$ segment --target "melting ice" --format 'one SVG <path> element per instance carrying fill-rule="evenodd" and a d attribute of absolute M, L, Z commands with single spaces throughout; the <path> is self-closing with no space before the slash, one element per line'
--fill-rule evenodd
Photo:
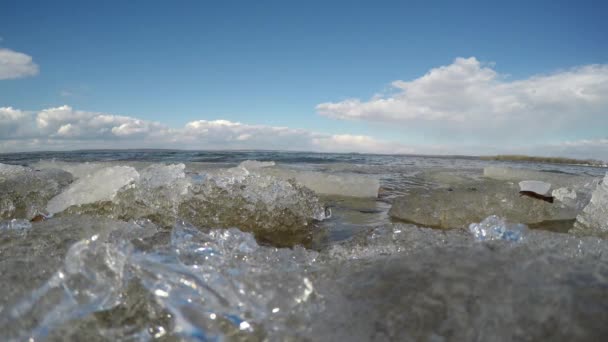
<path fill-rule="evenodd" d="M 77 163 L 37 161 L 26 167 L 0 164 L 0 340 L 14 341 L 29 340 L 355 340 L 445 341 L 476 340 L 604 340 L 608 334 L 608 244 L 605 239 L 608 176 L 601 177 L 482 165 L 465 165 L 456 170 L 437 169 L 434 161 L 417 167 L 383 159 L 372 164 L 288 165 L 267 161 L 212 165 L 191 163 L 113 162 Z M 555 197 L 554 204 L 519 195 L 520 183 Z M 553 221 L 568 227 L 562 234 L 538 229 L 540 223 L 551 226 Z M 51 217 L 29 222 L 40 215 Z"/>

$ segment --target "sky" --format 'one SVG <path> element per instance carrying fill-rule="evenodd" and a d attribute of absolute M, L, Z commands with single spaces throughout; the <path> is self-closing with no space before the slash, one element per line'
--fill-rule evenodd
<path fill-rule="evenodd" d="M 0 152 L 99 148 L 261 149 L 339 152 L 486 155 L 491 154 L 523 154 L 608 159 L 608 1 L 159 1 L 4 1 L 0 2 Z"/>

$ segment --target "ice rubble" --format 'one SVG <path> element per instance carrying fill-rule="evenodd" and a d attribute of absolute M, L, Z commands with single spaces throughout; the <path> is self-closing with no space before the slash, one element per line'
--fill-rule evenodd
<path fill-rule="evenodd" d="M 60 193 L 72 180 L 72 176 L 67 172 L 55 169 L 51 169 L 38 171 L 25 167 L 12 165 L 0 164 L 0 201 L 0 219 L 11 219 L 15 218 L 24 219 L 30 219 L 39 214 L 45 213 L 46 202 L 54 196 Z"/>
<path fill-rule="evenodd" d="M 162 164 L 153 164 L 137 172 L 131 167 L 127 167 L 127 174 L 134 177 L 122 177 L 124 185 L 116 184 L 116 193 L 110 193 L 110 197 L 99 201 L 69 206 L 61 215 L 78 214 L 100 215 L 127 221 L 132 220 L 146 218 L 166 227 L 172 226 L 175 222 L 179 205 L 188 193 L 191 182 L 184 173 L 185 165 L 181 164 L 166 165 Z M 85 177 L 83 181 L 88 180 L 92 177 Z"/>
<path fill-rule="evenodd" d="M 576 231 L 583 232 L 589 232 L 608 233 L 608 172 L 603 179 L 602 183 L 598 184 L 595 190 L 593 191 L 590 203 L 583 209 L 582 213 L 577 216 L 577 221 L 575 225 Z"/>
<path fill-rule="evenodd" d="M 567 200 L 563 203 L 575 209 L 580 210 L 588 203 L 591 197 L 591 193 L 599 182 L 598 178 L 587 176 L 572 175 L 560 173 L 539 171 L 507 167 L 492 166 L 484 168 L 484 176 L 491 179 L 507 181 L 517 181 L 534 180 L 551 184 L 552 188 L 556 190 L 563 189 L 562 192 L 574 192 L 576 195 L 574 199 Z"/>
<path fill-rule="evenodd" d="M 155 163 L 137 172 L 132 167 L 116 166 L 104 168 L 89 176 L 79 179 L 67 190 L 49 202 L 48 210 L 52 213 L 61 212 L 61 215 L 78 214 L 100 215 L 127 221 L 135 219 L 146 218 L 165 227 L 170 227 L 180 218 L 203 228 L 230 227 L 238 227 L 244 230 L 256 232 L 260 237 L 267 233 L 300 231 L 305 235 L 292 234 L 285 237 L 297 240 L 305 238 L 310 229 L 312 221 L 326 219 L 327 215 L 324 206 L 313 192 L 292 181 L 285 181 L 273 176 L 251 172 L 243 167 L 219 170 L 206 174 L 186 177 L 184 164 L 165 165 Z"/>
<path fill-rule="evenodd" d="M 46 246 L 50 256 L 58 254 L 66 255 L 61 263 L 55 258 L 37 260 L 29 274 L 21 274 L 0 280 L 8 286 L 24 277 L 39 279 L 44 266 L 58 270 L 47 274 L 48 281 L 33 286 L 28 283 L 30 294 L 26 295 L 17 287 L 23 298 L 14 302 L 10 296 L 0 300 L 0 336 L 4 340 L 43 339 L 49 336 L 68 336 L 78 340 L 86 337 L 79 329 L 95 327 L 95 333 L 110 339 L 121 338 L 148 339 L 166 334 L 191 340 L 210 339 L 223 336 L 258 336 L 271 335 L 288 327 L 293 335 L 300 333 L 311 318 L 308 311 L 302 309 L 314 296 L 314 287 L 306 274 L 308 267 L 314 263 L 317 253 L 299 247 L 292 250 L 261 247 L 250 234 L 234 229 L 213 231 L 204 233 L 191 226 L 179 224 L 174 228 L 169 239 L 157 239 L 157 235 L 162 233 L 148 225 L 149 232 L 138 233 L 142 228 L 134 224 L 105 219 L 95 223 L 99 232 L 75 243 L 66 251 L 63 242 L 73 231 L 63 228 L 78 222 L 88 223 L 88 217 L 64 217 L 36 225 L 35 234 L 56 236 Z M 3 246 L 1 252 L 14 256 L 8 260 L 14 264 L 20 256 L 9 253 L 20 251 L 19 245 L 26 242 L 17 241 L 11 246 Z M 120 314 L 119 327 L 109 328 L 103 319 L 107 315 L 114 317 Z M 133 247 L 145 243 L 156 244 L 152 252 Z M 139 307 L 138 301 L 146 301 L 143 307 Z M 16 272 L 12 267 L 2 271 Z"/>
<path fill-rule="evenodd" d="M 312 191 L 290 180 L 282 180 L 273 176 L 250 172 L 242 167 L 237 167 L 212 175 L 208 175 L 204 182 L 192 184 L 188 198 L 181 203 L 179 209 L 179 217 L 199 227 L 238 227 L 243 230 L 255 232 L 260 236 L 275 233 L 287 232 L 308 231 L 313 220 L 323 220 L 328 217 L 324 206 Z M 286 234 L 286 238 L 295 236 Z"/>
<path fill-rule="evenodd" d="M 532 224 L 550 220 L 573 220 L 578 213 L 577 209 L 560 202 L 550 203 L 532 198 L 520 196 L 518 186 L 512 183 L 492 180 L 485 181 L 447 189 L 443 188 L 428 190 L 413 190 L 406 196 L 400 197 L 395 199 L 389 213 L 392 217 L 426 226 L 446 228 L 468 227 L 471 223 L 479 222 L 489 216 L 496 215 L 506 218 L 509 222 L 518 222 L 526 224 Z"/>
<path fill-rule="evenodd" d="M 85 217 L 66 217 L 33 224 L 33 242 L 44 242 L 41 235 L 52 236 L 44 248 L 51 257 L 43 259 L 35 249 L 34 260 L 24 259 L 34 266 L 29 273 L 0 279 L 4 287 L 20 293 L 3 299 L 0 304 L 0 337 L 5 340 L 24 340 L 28 338 L 117 339 L 148 340 L 161 337 L 189 340 L 239 339 L 270 340 L 300 339 L 355 340 L 466 340 L 505 339 L 598 340 L 608 332 L 606 325 L 608 298 L 605 294 L 608 276 L 608 245 L 605 240 L 544 232 L 531 231 L 521 243 L 514 244 L 503 240 L 474 243 L 474 237 L 463 230 L 439 231 L 402 224 L 385 225 L 321 252 L 308 251 L 302 248 L 278 249 L 258 245 L 251 235 L 235 229 L 215 230 L 205 233 L 190 225 L 177 224 L 170 234 L 148 226 L 150 234 L 141 234 L 142 227 L 124 222 L 89 219 Z M 24 244 L 31 243 L 22 237 L 0 247 L 11 263 L 23 261 Z M 14 285 L 24 278 L 38 279 L 26 292 Z M 80 221 L 87 232 L 73 237 L 74 229 Z M 14 265 L 0 264 L 0 268 L 15 272 Z M 15 303 L 7 298 L 21 297 Z"/>

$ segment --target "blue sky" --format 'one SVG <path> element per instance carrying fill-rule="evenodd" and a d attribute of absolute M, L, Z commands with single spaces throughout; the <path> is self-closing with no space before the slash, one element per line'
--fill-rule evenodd
<path fill-rule="evenodd" d="M 448 153 L 521 152 L 602 156 L 608 126 L 606 96 L 605 66 L 608 61 L 608 3 L 601 1 L 457 1 L 436 2 L 422 1 L 224 1 L 220 2 L 202 1 L 1 1 L 0 6 L 0 48 L 27 55 L 37 67 L 37 72 L 0 80 L 0 107 L 15 109 L 35 122 L 40 111 L 68 106 L 71 112 L 104 113 L 160 123 L 164 130 L 180 130 L 191 122 L 221 120 L 233 123 L 304 130 L 327 143 L 345 144 L 335 150 L 390 151 L 394 142 L 395 152 Z M 495 103 L 472 100 L 456 111 L 428 107 L 449 107 L 454 99 L 441 92 L 446 76 L 427 88 L 422 77 L 442 67 L 460 68 L 466 65 L 474 69 L 453 76 L 465 78 L 491 70 L 495 75 L 470 89 L 480 91 L 476 98 L 519 99 L 489 116 L 462 114 L 495 107 Z M 17 114 L 5 114 L 5 150 L 32 149 L 51 138 L 58 148 L 70 148 L 68 136 L 49 131 L 9 136 L 7 127 L 14 127 Z M 547 90 L 575 76 L 577 91 L 591 94 L 584 104 L 572 94 L 572 104 L 546 99 L 527 100 L 532 80 L 545 77 L 539 86 Z M 548 121 L 548 111 L 563 111 L 546 134 L 516 132 L 522 120 L 509 122 L 503 117 L 536 117 L 536 121 Z M 223 147 L 222 140 L 209 140 L 198 132 L 184 148 Z M 291 140 L 276 141 L 267 146 L 253 141 L 250 147 L 291 148 Z M 75 143 L 82 137 L 73 132 L 80 119 L 58 123 L 57 129 L 70 123 L 70 136 Z M 112 146 L 112 136 L 103 134 L 94 143 L 86 139 L 91 146 Z M 390 109 L 373 101 L 377 94 L 380 98 L 396 100 Z M 391 86 L 396 80 L 419 83 L 405 88 Z M 133 146 L 146 146 L 139 129 L 137 140 L 130 140 Z M 453 130 L 455 120 L 476 122 Z M 588 124 L 572 124 L 573 117 L 578 116 Z M 344 100 L 359 99 L 359 104 L 345 105 Z M 87 133 L 99 132 L 98 127 L 88 128 Z M 500 83 L 494 92 L 483 91 Z M 457 58 L 474 62 L 458 64 Z M 551 81 L 548 76 L 564 76 Z M 482 123 L 491 122 L 489 131 Z M 226 143 L 227 148 L 242 145 Z M 337 104 L 328 110 L 327 103 Z"/>

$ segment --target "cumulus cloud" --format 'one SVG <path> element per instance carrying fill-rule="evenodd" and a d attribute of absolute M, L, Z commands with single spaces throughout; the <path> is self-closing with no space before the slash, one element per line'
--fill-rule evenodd
<path fill-rule="evenodd" d="M 391 153 L 400 153 L 412 150 L 398 144 L 383 141 L 366 136 L 332 135 L 317 133 L 306 130 L 262 125 L 253 125 L 223 120 L 199 120 L 190 122 L 181 128 L 171 128 L 160 123 L 126 116 L 75 110 L 69 106 L 62 106 L 42 110 L 36 113 L 23 111 L 9 107 L 0 108 L 0 152 L 49 149 L 118 148 L 170 148 L 193 149 L 265 149 L 288 150 Z"/>
<path fill-rule="evenodd" d="M 0 48 L 0 80 L 22 78 L 37 75 L 39 71 L 38 65 L 34 63 L 31 56 L 5 48 Z"/>
<path fill-rule="evenodd" d="M 31 113 L 26 112 L 10 107 L 0 107 L 0 140 L 17 137 L 18 138 L 30 137 L 32 134 L 30 127 L 32 117 Z"/>
<path fill-rule="evenodd" d="M 38 132 L 41 136 L 59 139 L 80 139 L 84 140 L 107 139 L 124 139 L 144 137 L 156 134 L 162 134 L 167 128 L 159 123 L 134 118 L 126 116 L 115 115 L 74 110 L 69 105 L 41 110 L 36 116 L 35 122 Z"/>
<path fill-rule="evenodd" d="M 392 82 L 392 93 L 374 96 L 369 100 L 352 99 L 336 102 L 320 103 L 316 108 L 319 114 L 336 119 L 362 120 L 402 124 L 403 129 L 422 129 L 457 135 L 462 134 L 509 139 L 532 138 L 541 140 L 569 130 L 595 130 L 598 124 L 608 128 L 608 65 L 589 65 L 556 72 L 548 75 L 538 75 L 520 80 L 511 80 L 508 76 L 499 74 L 489 65 L 485 65 L 472 56 L 471 58 L 456 58 L 452 64 L 432 69 L 422 77 L 409 81 L 399 80 Z"/>

